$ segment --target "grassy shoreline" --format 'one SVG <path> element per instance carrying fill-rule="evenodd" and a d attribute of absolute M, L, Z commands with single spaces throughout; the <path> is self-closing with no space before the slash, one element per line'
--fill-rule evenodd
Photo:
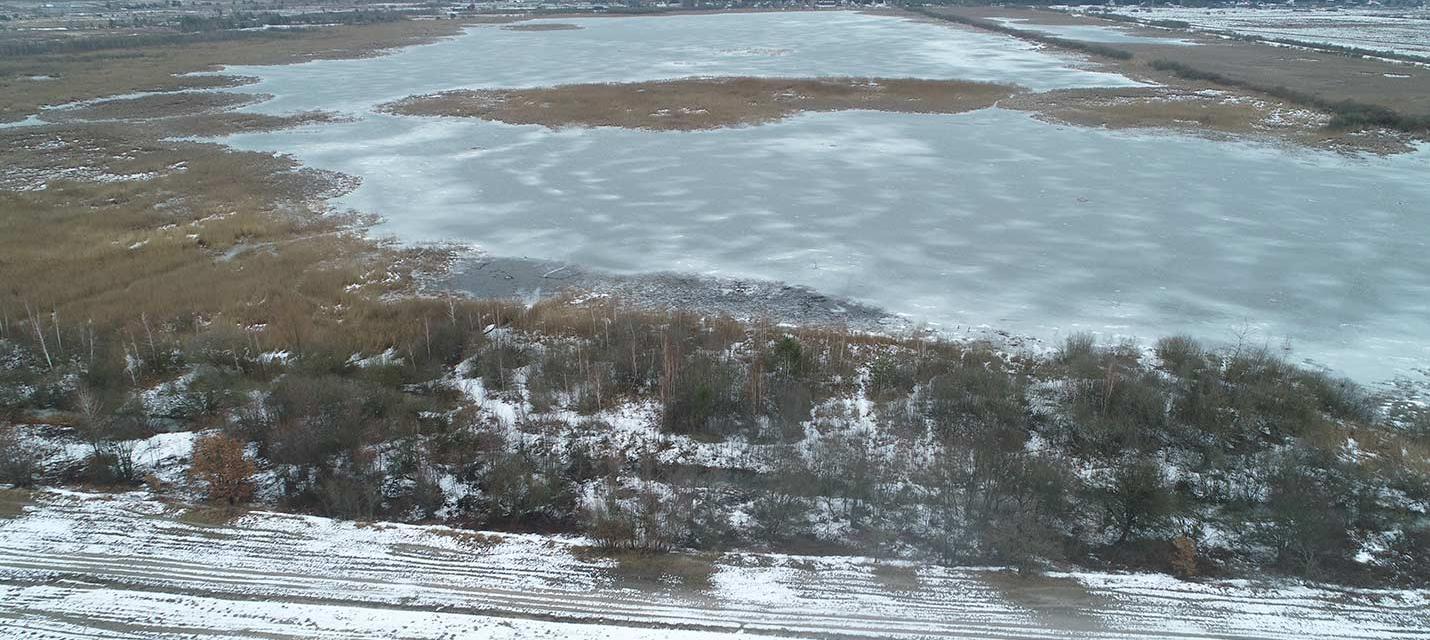
<path fill-rule="evenodd" d="M 434 41 L 459 34 L 467 23 L 457 20 L 405 20 L 392 22 L 319 28 L 296 33 L 258 32 L 259 36 L 230 39 L 201 39 L 191 42 L 108 49 L 76 53 L 49 53 L 0 57 L 0 122 L 16 122 L 41 111 L 44 107 L 138 92 L 175 91 L 210 87 L 233 80 L 185 74 L 210 71 L 224 65 L 261 65 L 290 64 L 312 60 L 368 57 L 395 48 Z M 32 77 L 51 78 L 41 81 L 27 79 Z"/>

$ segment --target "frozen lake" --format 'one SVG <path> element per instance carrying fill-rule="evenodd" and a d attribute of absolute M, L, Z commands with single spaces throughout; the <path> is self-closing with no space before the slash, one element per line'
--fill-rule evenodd
<path fill-rule="evenodd" d="M 413 94 L 468 87 L 518 87 L 594 81 L 631 81 L 702 75 L 925 77 L 1010 82 L 1037 90 L 1134 84 L 1008 37 L 913 21 L 849 13 L 790 13 L 560 20 L 581 25 L 580 30 L 525 32 L 475 27 L 464 37 L 373 59 L 227 69 L 263 80 L 242 89 L 276 96 L 252 110 L 275 113 L 324 108 L 353 115 L 355 121 L 229 138 L 234 147 L 289 153 L 310 166 L 362 176 L 364 185 L 337 203 L 386 217 L 380 231 L 410 241 L 469 242 L 495 255 L 564 261 L 621 274 L 663 271 L 783 281 L 868 303 L 938 326 L 985 325 L 1053 340 L 1076 330 L 1151 340 L 1183 331 L 1209 340 L 1292 346 L 1294 354 L 1370 382 L 1430 364 L 1430 150 L 1384 158 L 1359 158 L 1266 145 L 1049 125 L 1017 112 L 991 109 L 956 116 L 853 112 L 805 114 L 776 124 L 712 131 L 553 130 L 470 120 L 389 116 L 372 112 L 375 105 Z"/>

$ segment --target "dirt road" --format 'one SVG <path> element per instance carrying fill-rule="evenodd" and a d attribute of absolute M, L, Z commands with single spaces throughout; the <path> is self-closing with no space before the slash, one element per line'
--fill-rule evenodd
<path fill-rule="evenodd" d="M 314 517 L 258 512 L 215 525 L 193 511 L 139 494 L 106 495 L 52 492 L 8 495 L 9 509 L 0 516 L 0 638 L 651 638 L 704 639 L 736 634 L 788 637 L 969 638 L 1430 638 L 1430 593 L 1410 591 L 1344 591 L 1303 586 L 1181 582 L 1164 576 L 1127 574 L 1065 574 L 1028 581 L 997 570 L 956 569 L 856 558 L 731 554 L 688 561 L 709 563 L 708 571 L 656 576 L 582 550 L 579 540 L 527 535 L 480 534 L 438 527 L 343 522 Z"/>

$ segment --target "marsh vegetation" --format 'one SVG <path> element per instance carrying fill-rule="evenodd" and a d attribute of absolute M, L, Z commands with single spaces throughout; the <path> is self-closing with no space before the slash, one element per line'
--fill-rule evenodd
<path fill-rule="evenodd" d="M 567 85 L 534 89 L 457 91 L 413 97 L 381 107 L 396 114 L 474 117 L 515 124 L 540 124 L 552 127 L 580 126 L 587 127 L 607 126 L 654 130 L 696 130 L 773 122 L 801 112 L 834 111 L 855 109 L 911 113 L 956 113 L 986 108 L 1018 91 L 1015 87 L 982 83 L 910 79 L 864 78 L 833 78 L 801 79 L 740 77 L 736 78 L 698 78 L 644 83 Z"/>

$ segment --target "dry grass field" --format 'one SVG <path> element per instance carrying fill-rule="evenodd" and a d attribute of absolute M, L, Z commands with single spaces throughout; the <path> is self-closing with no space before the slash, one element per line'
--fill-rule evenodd
<path fill-rule="evenodd" d="M 90 127 L 6 132 L 0 138 L 8 149 L 5 189 L 0 195 L 0 268 L 7 276 L 0 307 L 11 322 L 30 314 L 43 314 L 47 330 L 69 334 L 148 326 L 204 326 L 217 320 L 237 326 L 261 326 L 276 347 L 298 346 L 328 318 L 338 322 L 339 311 L 371 296 L 362 287 L 370 283 L 380 293 L 410 284 L 403 253 L 377 245 L 363 237 L 364 219 L 325 212 L 320 196 L 346 188 L 341 177 L 298 169 L 291 161 L 265 154 L 231 152 L 214 145 L 156 142 L 139 130 Z"/>
<path fill-rule="evenodd" d="M 287 158 L 228 150 L 218 145 L 168 141 L 167 137 L 267 130 L 333 119 L 332 113 L 306 113 L 283 116 L 236 113 L 230 109 L 258 98 L 249 94 L 184 93 L 111 100 L 45 113 L 58 124 L 0 130 L 0 274 L 0 336 L 40 343 L 32 333 L 40 326 L 54 357 L 110 357 L 92 351 L 118 348 L 112 341 L 95 346 L 95 336 L 180 336 L 216 330 L 264 349 L 298 349 L 317 340 L 385 347 L 399 336 L 423 331 L 408 312 L 380 302 L 386 293 L 414 291 L 414 272 L 439 266 L 448 256 L 441 250 L 393 248 L 365 236 L 370 219 L 328 211 L 323 198 L 352 187 L 350 178 L 303 169 Z M 0 120 L 22 118 L 45 106 L 126 93 L 231 86 L 232 82 L 209 76 L 177 76 L 226 64 L 262 64 L 360 56 L 458 33 L 460 22 L 411 21 L 315 30 L 293 36 L 63 55 L 25 56 L 0 60 Z"/>
<path fill-rule="evenodd" d="M 224 92 L 202 92 L 188 91 L 99 101 L 65 109 L 46 111 L 46 119 L 53 121 L 129 120 L 182 117 L 230 109 L 261 101 L 268 97 L 260 95 Z"/>
<path fill-rule="evenodd" d="M 265 100 L 268 96 L 240 93 L 178 92 L 92 102 L 69 108 L 47 110 L 44 117 L 49 121 L 64 124 L 110 124 L 148 133 L 156 138 L 171 137 L 211 137 L 238 133 L 268 131 L 314 123 L 339 121 L 343 117 L 329 112 L 307 112 L 278 116 L 274 115 L 238 112 L 236 108 Z"/>

